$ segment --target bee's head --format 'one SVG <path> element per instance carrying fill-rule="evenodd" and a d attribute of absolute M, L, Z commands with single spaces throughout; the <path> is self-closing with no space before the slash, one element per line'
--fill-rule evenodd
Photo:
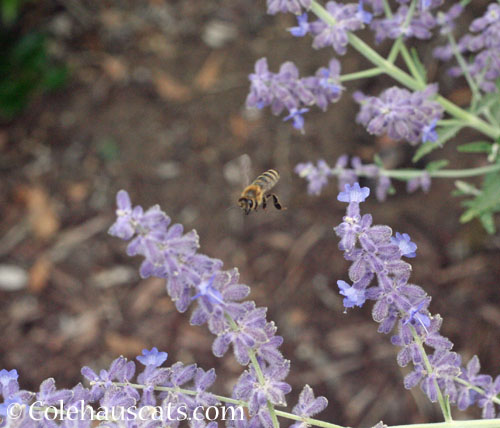
<path fill-rule="evenodd" d="M 248 215 L 249 213 L 252 209 L 254 205 L 254 202 L 250 199 L 242 197 L 238 200 L 238 204 L 243 211 Z"/>

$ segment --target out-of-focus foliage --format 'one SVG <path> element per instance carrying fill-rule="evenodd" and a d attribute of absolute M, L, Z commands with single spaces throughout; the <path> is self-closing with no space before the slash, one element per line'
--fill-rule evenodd
<path fill-rule="evenodd" d="M 0 118 L 10 119 L 22 110 L 27 104 L 32 96 L 37 93 L 58 88 L 65 83 L 68 69 L 64 66 L 56 65 L 50 57 L 47 48 L 47 40 L 45 35 L 38 31 L 34 32 L 23 33 L 21 22 L 14 24 L 19 17 L 20 9 L 25 0 L 0 0 L 1 17 L 0 30 L 0 83 Z"/>

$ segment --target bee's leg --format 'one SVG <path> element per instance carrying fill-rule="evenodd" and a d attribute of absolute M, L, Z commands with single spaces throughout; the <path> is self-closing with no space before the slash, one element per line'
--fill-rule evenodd
<path fill-rule="evenodd" d="M 276 209 L 278 210 L 287 209 L 283 207 L 282 206 L 279 201 L 278 197 L 274 194 L 270 194 L 266 196 L 268 197 L 272 197 L 273 199 L 273 203 Z"/>
<path fill-rule="evenodd" d="M 265 210 L 267 205 L 266 201 L 267 197 L 265 195 L 264 198 L 262 200 L 262 209 Z"/>

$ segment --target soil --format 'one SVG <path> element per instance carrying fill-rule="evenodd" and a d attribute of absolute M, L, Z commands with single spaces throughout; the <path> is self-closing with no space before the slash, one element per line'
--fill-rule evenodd
<path fill-rule="evenodd" d="M 117 190 L 127 189 L 135 205 L 160 205 L 174 221 L 199 232 L 202 252 L 239 268 L 242 282 L 252 287 L 251 299 L 269 308 L 268 314 L 284 338 L 283 353 L 291 362 L 289 408 L 306 382 L 331 402 L 320 418 L 345 426 L 372 426 L 381 419 L 388 424 L 441 421 L 438 409 L 417 389 L 405 392 L 402 378 L 411 370 L 396 365 L 397 349 L 390 344 L 390 338 L 376 333 L 369 306 L 344 312 L 335 281 L 347 278 L 347 267 L 332 229 L 342 218 L 344 206 L 336 201 L 337 186 L 333 180 L 320 197 L 307 196 L 305 182 L 292 172 L 297 163 L 322 158 L 331 164 L 343 153 L 360 156 L 368 163 L 379 152 L 389 168 L 410 167 L 414 148 L 382 138 L 373 138 L 355 123 L 356 106 L 351 97 L 356 88 L 373 94 L 393 83 L 380 78 L 348 85 L 342 100 L 323 113 L 313 109 L 307 116 L 305 135 L 266 110 L 256 113 L 244 109 L 249 75 L 257 59 L 267 55 L 273 71 L 284 61 L 294 60 L 304 76 L 312 73 L 331 58 L 331 50 L 312 51 L 309 38 L 294 39 L 285 29 L 295 24 L 293 15 L 266 16 L 264 1 L 113 0 L 98 2 L 43 2 L 25 13 L 21 22 L 28 28 L 39 28 L 49 32 L 51 53 L 70 66 L 71 78 L 63 90 L 36 96 L 26 110 L 0 130 L 1 170 L 0 265 L 21 268 L 27 285 L 16 291 L 0 290 L 0 368 L 19 370 L 21 387 L 36 391 L 44 378 L 55 377 L 58 387 L 71 387 L 81 380 L 80 367 L 106 368 L 119 354 L 133 359 L 144 348 L 156 347 L 169 353 L 169 361 L 197 362 L 202 368 L 217 368 L 216 393 L 228 394 L 242 370 L 231 355 L 219 360 L 211 354 L 212 339 L 205 328 L 189 326 L 189 315 L 178 313 L 166 294 L 163 280 L 138 277 L 140 259 L 127 257 L 124 243 L 106 233 L 113 220 Z M 403 184 L 396 184 L 397 193 L 382 204 L 371 198 L 362 209 L 373 214 L 376 223 L 391 225 L 395 231 L 407 232 L 418 245 L 418 257 L 413 260 L 412 282 L 423 286 L 432 297 L 431 311 L 444 317 L 442 332 L 452 340 L 466 362 L 477 353 L 482 363 L 482 372 L 495 376 L 500 370 L 497 347 L 500 342 L 499 238 L 487 236 L 478 223 L 460 224 L 460 199 L 449 196 L 454 183 L 435 180 L 429 193 L 406 194 Z M 276 190 L 288 210 L 259 212 L 245 217 L 235 204 L 242 187 L 234 173 L 241 155 L 250 155 L 254 176 L 270 167 L 279 170 L 282 176 Z M 459 157 L 452 142 L 425 160 L 450 159 L 450 167 L 480 166 L 481 156 Z M 462 83 L 445 78 L 435 62 L 429 62 L 430 81 L 441 77 L 441 91 L 459 101 L 467 97 Z M 368 65 L 352 51 L 343 58 L 343 71 L 352 72 Z M 432 42 L 422 47 L 422 56 L 429 61 Z M 472 409 L 461 417 L 478 417 L 479 409 Z"/>

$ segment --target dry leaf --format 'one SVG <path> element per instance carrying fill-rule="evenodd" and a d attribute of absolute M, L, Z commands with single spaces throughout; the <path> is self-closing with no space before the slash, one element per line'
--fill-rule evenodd
<path fill-rule="evenodd" d="M 189 100 L 191 97 L 191 89 L 173 78 L 165 73 L 160 71 L 157 71 L 154 76 L 154 81 L 158 94 L 163 98 L 169 100 L 177 101 L 181 102 Z"/>
<path fill-rule="evenodd" d="M 217 51 L 212 53 L 211 53 L 205 61 L 194 80 L 195 86 L 204 91 L 212 88 L 217 80 L 220 73 L 220 69 L 224 59 L 224 55 Z"/>
<path fill-rule="evenodd" d="M 72 183 L 68 185 L 66 192 L 68 197 L 71 202 L 78 203 L 82 202 L 88 195 L 89 191 L 89 187 L 88 183 Z"/>
<path fill-rule="evenodd" d="M 112 354 L 115 355 L 133 356 L 140 355 L 142 350 L 143 349 L 147 348 L 147 344 L 144 343 L 141 339 L 133 337 L 129 337 L 121 335 L 117 333 L 110 332 L 106 334 L 105 341 Z"/>
<path fill-rule="evenodd" d="M 28 287 L 31 292 L 38 294 L 46 288 L 50 275 L 52 268 L 52 262 L 46 257 L 40 256 L 35 262 L 29 271 L 29 283 Z"/>
<path fill-rule="evenodd" d="M 103 60 L 102 66 L 107 75 L 114 81 L 122 81 L 126 79 L 128 75 L 127 67 L 124 62 L 120 59 L 112 56 L 108 56 Z"/>
<path fill-rule="evenodd" d="M 29 214 L 29 221 L 30 227 L 34 235 L 39 239 L 46 240 L 52 237 L 58 230 L 60 225 L 58 217 L 46 191 L 40 187 L 26 187 L 21 190 L 21 196 L 27 206 Z"/>
<path fill-rule="evenodd" d="M 471 98 L 471 92 L 469 88 L 464 87 L 455 90 L 449 94 L 449 100 L 460 106 L 465 106 L 469 105 Z"/>
<path fill-rule="evenodd" d="M 235 137 L 245 140 L 247 140 L 249 135 L 250 129 L 249 122 L 240 115 L 231 115 L 229 121 L 230 130 Z"/>

